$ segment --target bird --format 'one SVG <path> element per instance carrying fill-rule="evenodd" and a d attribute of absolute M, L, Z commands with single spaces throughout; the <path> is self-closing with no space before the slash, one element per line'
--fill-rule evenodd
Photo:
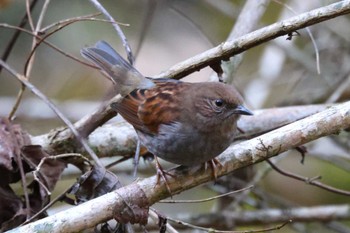
<path fill-rule="evenodd" d="M 178 165 L 191 166 L 209 162 L 213 165 L 214 175 L 216 179 L 216 165 L 218 161 L 214 158 L 222 153 L 233 142 L 237 132 L 237 121 L 241 115 L 254 115 L 251 111 L 243 105 L 243 98 L 234 86 L 218 82 L 201 82 L 193 83 L 167 78 L 154 79 L 143 75 L 120 55 L 106 41 L 98 41 L 94 46 L 81 49 L 82 56 L 95 65 L 116 85 L 117 92 L 120 96 L 119 100 L 111 104 L 111 108 L 121 115 L 124 119 L 132 125 L 136 131 L 140 143 L 156 157 L 157 172 L 165 180 L 168 190 L 170 190 L 163 170 L 158 161 L 157 157 Z"/>

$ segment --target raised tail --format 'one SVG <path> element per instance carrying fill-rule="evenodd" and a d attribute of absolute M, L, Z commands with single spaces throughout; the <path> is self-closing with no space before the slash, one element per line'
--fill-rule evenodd
<path fill-rule="evenodd" d="M 125 96 L 131 92 L 135 89 L 149 89 L 155 85 L 151 80 L 146 78 L 139 72 L 129 63 L 114 50 L 107 42 L 103 41 L 99 41 L 92 47 L 88 47 L 81 49 L 81 53 L 83 57 L 91 62 L 97 66 L 105 73 L 110 77 L 117 86 L 117 89 L 122 96 Z"/>

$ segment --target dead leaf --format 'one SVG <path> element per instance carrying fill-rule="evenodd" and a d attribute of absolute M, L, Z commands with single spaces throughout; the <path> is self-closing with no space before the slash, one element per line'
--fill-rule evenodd
<path fill-rule="evenodd" d="M 121 183 L 116 175 L 102 167 L 93 166 L 91 170 L 82 175 L 75 185 L 72 187 L 71 193 L 75 195 L 78 204 L 92 199 L 105 194 L 114 190 L 118 188 L 122 187 Z"/>

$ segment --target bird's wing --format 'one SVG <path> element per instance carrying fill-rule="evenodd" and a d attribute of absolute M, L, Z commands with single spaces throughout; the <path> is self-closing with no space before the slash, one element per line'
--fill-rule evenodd
<path fill-rule="evenodd" d="M 181 104 L 180 100 L 178 99 L 180 95 L 173 95 L 174 90 L 182 92 L 181 91 L 188 86 L 186 83 L 178 82 L 158 82 L 156 87 L 151 89 L 146 89 L 136 90 L 132 92 L 119 103 L 113 104 L 112 108 L 122 115 L 123 118 L 134 126 L 138 130 L 150 134 L 155 134 L 159 131 L 159 126 L 163 124 L 170 124 L 178 121 L 180 114 L 179 108 Z"/>

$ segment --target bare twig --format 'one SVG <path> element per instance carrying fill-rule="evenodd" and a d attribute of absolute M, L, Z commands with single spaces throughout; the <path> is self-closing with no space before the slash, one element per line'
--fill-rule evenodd
<path fill-rule="evenodd" d="M 171 5 L 170 8 L 173 12 L 184 18 L 186 21 L 190 23 L 190 25 L 194 27 L 196 31 L 197 30 L 200 35 L 203 35 L 203 40 L 204 38 L 207 43 L 209 47 L 209 44 L 211 47 L 214 46 L 214 42 L 210 40 L 201 27 L 201 26 L 194 21 L 192 19 L 179 9 L 176 8 L 175 5 Z"/>
<path fill-rule="evenodd" d="M 141 28 L 140 35 L 137 44 L 137 46 L 134 53 L 134 56 L 136 59 L 142 47 L 143 43 L 145 39 L 154 17 L 158 2 L 157 0 L 149 0 L 147 6 L 146 14 L 143 20 L 143 24 Z"/>
<path fill-rule="evenodd" d="M 32 56 L 34 55 L 36 50 L 42 42 L 43 42 L 49 37 L 55 33 L 70 25 L 71 24 L 82 21 L 99 21 L 111 23 L 116 23 L 107 20 L 103 20 L 99 19 L 91 18 L 91 16 L 101 14 L 99 13 L 97 14 L 89 15 L 85 16 L 77 17 L 69 19 L 54 23 L 55 24 L 50 25 L 51 27 L 58 26 L 58 27 L 49 33 L 48 33 L 43 37 L 39 40 L 37 40 L 28 57 L 25 64 L 25 71 L 26 71 L 30 61 L 31 61 Z M 39 31 L 44 32 L 43 28 Z"/>
<path fill-rule="evenodd" d="M 112 167 L 125 161 L 131 158 L 132 157 L 128 157 L 127 156 L 123 157 L 113 162 L 106 165 L 105 168 L 108 169 L 112 168 Z"/>
<path fill-rule="evenodd" d="M 252 185 L 256 186 L 268 173 L 271 169 L 271 168 L 267 166 L 265 167 L 260 167 L 252 179 L 246 184 L 248 185 Z M 235 209 L 237 209 L 244 200 L 246 200 L 247 197 L 250 192 L 246 191 L 242 192 L 235 196 L 234 202 L 231 204 L 230 208 Z"/>
<path fill-rule="evenodd" d="M 235 231 L 228 231 L 218 230 L 211 228 L 202 227 L 198 226 L 178 220 L 168 217 L 167 218 L 167 219 L 178 224 L 186 226 L 186 227 L 198 230 L 207 231 L 205 232 L 222 233 L 251 233 L 266 232 L 271 231 L 278 230 L 282 228 L 286 225 L 292 222 L 292 220 L 289 220 L 285 222 L 280 225 L 267 228 L 263 229 L 251 230 L 245 230 L 239 231 L 241 230 Z"/>
<path fill-rule="evenodd" d="M 91 65 L 91 64 L 80 59 L 68 53 L 67 53 L 60 49 L 56 46 L 49 42 L 44 40 L 45 41 L 41 41 L 53 49 L 67 57 L 71 58 L 71 59 L 83 64 L 92 68 L 99 69 L 95 66 Z M 13 29 L 19 30 L 35 37 L 39 39 L 39 40 L 42 39 L 40 36 L 36 35 L 30 31 L 23 28 L 22 28 L 4 23 L 0 23 L 0 27 L 8 28 Z"/>
<path fill-rule="evenodd" d="M 34 220 L 43 213 L 51 207 L 58 201 L 59 201 L 66 195 L 69 190 L 71 190 L 74 184 L 71 185 L 71 186 L 67 188 L 58 195 L 51 201 L 39 211 L 32 216 L 19 226 L 22 226 L 31 222 Z"/>
<path fill-rule="evenodd" d="M 308 178 L 300 176 L 296 174 L 291 173 L 283 170 L 279 168 L 269 160 L 266 160 L 274 170 L 283 175 L 297 180 L 303 181 L 308 184 L 315 186 L 334 193 L 343 195 L 350 196 L 350 191 L 343 190 L 332 187 L 332 186 L 327 185 L 315 180 L 320 178 L 319 176 L 314 178 Z"/>
<path fill-rule="evenodd" d="M 126 51 L 128 59 L 131 65 L 134 63 L 134 59 L 131 48 L 128 42 L 126 37 L 121 29 L 117 23 L 113 23 L 113 25 L 118 34 L 122 41 L 124 47 Z M 110 15 L 108 11 L 100 4 L 98 0 L 90 0 L 91 3 L 101 12 L 107 17 L 110 21 L 115 22 L 114 18 Z"/>
<path fill-rule="evenodd" d="M 74 22 L 93 21 L 99 22 L 112 23 L 116 23 L 120 25 L 126 26 L 130 26 L 129 24 L 118 22 L 113 22 L 113 21 L 96 18 L 93 17 L 101 15 L 101 13 L 94 13 L 92 14 L 91 14 L 75 17 L 70 18 L 58 21 L 51 24 L 45 27 L 41 28 L 40 33 L 44 33 L 48 31 L 53 29 L 55 27 L 60 27 L 66 25 L 67 23 Z"/>
<path fill-rule="evenodd" d="M 43 41 L 55 33 L 70 25 L 71 24 L 78 22 L 85 21 L 97 21 L 111 23 L 117 23 L 111 21 L 99 19 L 91 18 L 93 16 L 101 14 L 102 13 L 97 13 L 99 14 L 93 14 L 84 16 L 76 17 L 69 19 L 63 20 L 59 22 L 57 22 L 53 24 L 46 28 L 48 29 L 55 26 L 59 26 L 58 27 L 49 33 L 48 33 L 43 37 L 39 40 L 38 39 L 35 45 L 32 49 L 29 55 L 25 64 L 25 70 L 27 69 L 29 62 L 34 54 L 36 50 Z M 44 28 L 39 31 L 44 32 L 45 32 Z M 122 24 L 125 25 L 127 24 Z"/>
<path fill-rule="evenodd" d="M 29 54 L 27 59 L 25 63 L 24 73 L 27 73 L 28 67 L 30 67 L 30 64 L 33 59 L 32 58 L 34 55 L 36 50 L 42 42 L 43 42 L 49 37 L 55 33 L 61 30 L 67 26 L 76 22 L 77 21 L 70 20 L 72 21 L 67 22 L 59 27 L 50 32 L 46 34 L 45 35 L 45 36 L 41 38 L 36 40 L 36 42 L 33 46 L 30 53 Z"/>
<path fill-rule="evenodd" d="M 42 9 L 38 18 L 38 21 L 35 28 L 35 32 L 37 33 L 39 32 L 43 22 L 45 14 L 46 14 L 48 6 L 50 2 L 50 0 L 45 0 L 44 4 L 43 5 Z"/>
<path fill-rule="evenodd" d="M 33 28 L 33 25 L 31 25 L 34 35 L 38 35 L 38 31 L 40 28 L 50 0 L 45 0 L 41 11 L 35 28 Z M 9 115 L 9 119 L 12 119 L 19 106 L 20 102 L 21 101 L 26 87 L 22 84 L 15 103 Z M 33 52 L 30 57 L 27 61 L 24 67 L 24 77 L 29 78 L 31 73 L 34 62 L 34 52 Z M 36 37 L 33 37 L 32 46 L 32 50 L 34 50 L 37 39 Z M 27 7 L 27 15 L 30 14 L 30 9 Z M 27 18 L 29 18 L 30 23 L 32 19 L 31 16 Z M 28 0 L 27 2 L 26 0 L 27 6 L 28 5 Z"/>
<path fill-rule="evenodd" d="M 26 12 L 29 24 L 30 27 L 33 32 L 35 29 L 31 13 L 30 5 L 29 0 L 26 0 Z"/>
<path fill-rule="evenodd" d="M 340 83 L 339 84 L 335 91 L 332 94 L 326 101 L 326 103 L 333 103 L 338 101 L 338 100 L 345 91 L 349 89 L 350 85 L 350 73 L 347 77 Z"/>
<path fill-rule="evenodd" d="M 12 120 L 19 106 L 21 100 L 24 93 L 25 88 L 24 85 L 21 85 L 20 91 L 18 93 L 16 97 L 16 100 L 14 105 L 13 105 L 12 109 L 9 114 L 8 117 L 9 120 Z"/>
<path fill-rule="evenodd" d="M 159 215 L 155 209 L 151 208 L 150 207 L 149 216 L 157 225 L 159 220 Z M 172 226 L 168 223 L 166 223 L 166 229 L 168 233 L 178 233 L 178 231 Z"/>
<path fill-rule="evenodd" d="M 70 157 L 78 157 L 82 159 L 89 164 L 90 164 L 90 162 L 87 158 L 80 154 L 76 153 L 69 153 L 65 154 L 61 154 L 53 156 L 45 157 L 41 159 L 39 163 L 36 167 L 36 169 L 32 172 L 33 174 L 34 179 L 42 186 L 49 196 L 51 193 L 46 185 L 41 182 L 39 178 L 40 170 L 46 161 L 47 160 L 55 160 Z"/>
<path fill-rule="evenodd" d="M 213 197 L 203 199 L 195 200 L 161 200 L 160 203 L 199 203 L 206 202 L 221 198 L 229 195 L 238 193 L 252 189 L 255 186 L 251 185 L 250 186 L 237 190 L 236 190 L 226 193 L 219 195 L 217 195 Z"/>
<path fill-rule="evenodd" d="M 317 44 L 311 31 L 307 26 L 305 29 L 307 32 L 310 38 L 313 45 L 315 51 L 316 61 L 316 66 L 317 72 L 320 76 L 321 72 L 320 67 L 319 50 Z M 277 0 L 272 0 L 275 2 L 281 5 L 282 5 L 292 12 L 296 15 L 297 15 L 297 12 L 291 7 L 288 4 L 284 3 L 281 2 Z"/>
<path fill-rule="evenodd" d="M 8 57 L 10 54 L 21 32 L 20 30 L 16 30 L 16 31 L 11 38 L 9 44 L 7 45 L 5 50 L 2 56 L 1 57 L 2 60 L 6 62 Z M 25 26 L 28 21 L 27 14 L 26 12 L 24 16 L 23 16 L 19 25 L 18 28 L 21 28 Z M 29 8 L 30 11 L 33 10 L 34 7 L 38 1 L 36 0 L 32 0 L 32 1 Z M 1 65 L 0 68 L 0 74 L 1 72 L 3 67 Z"/>
<path fill-rule="evenodd" d="M 88 164 L 92 165 L 88 159 L 84 156 L 80 154 L 74 153 L 69 153 L 65 154 L 62 154 L 54 156 L 46 157 L 43 158 L 39 163 L 36 168 L 33 172 L 33 177 L 38 177 L 38 173 L 40 173 L 40 170 L 45 161 L 50 159 L 51 160 L 55 160 L 70 157 L 78 157 L 83 160 Z M 31 222 L 53 205 L 58 201 L 62 199 L 68 191 L 72 188 L 74 184 L 64 190 L 61 194 L 60 194 L 56 196 L 53 200 L 36 213 L 30 218 L 25 221 L 25 222 L 21 224 L 21 226 Z M 35 180 L 45 189 L 49 196 L 51 193 L 45 185 L 37 178 Z"/>
<path fill-rule="evenodd" d="M 38 31 L 40 30 L 45 14 L 47 10 L 48 5 L 50 1 L 51 0 L 45 0 L 45 1 L 41 10 L 40 13 L 37 24 L 36 24 L 35 28 L 32 29 L 32 31 L 34 35 L 38 35 Z M 30 77 L 30 75 L 34 61 L 34 52 L 32 57 L 31 55 L 30 57 L 26 63 L 24 69 L 24 73 L 25 77 Z M 36 44 L 38 39 L 37 37 L 33 37 L 32 46 L 32 50 L 34 50 Z M 24 88 L 23 85 L 22 87 Z"/>

